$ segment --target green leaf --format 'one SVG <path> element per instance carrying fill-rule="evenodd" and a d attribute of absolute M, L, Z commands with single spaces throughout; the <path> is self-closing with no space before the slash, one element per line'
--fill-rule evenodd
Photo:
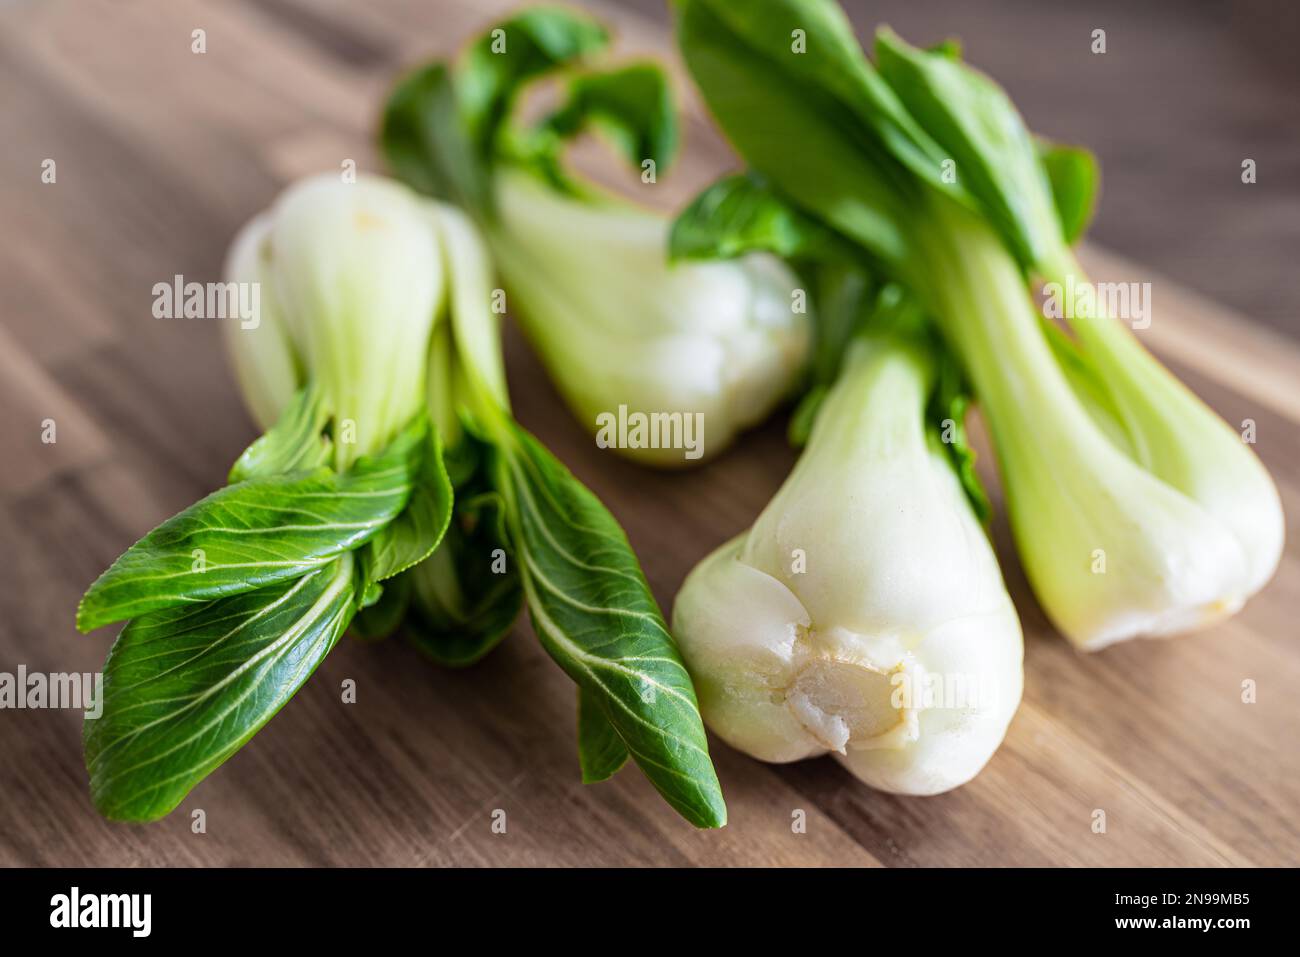
<path fill-rule="evenodd" d="M 628 750 L 612 724 L 604 717 L 598 700 L 589 692 L 579 687 L 578 698 L 578 749 L 583 783 L 588 784 L 601 782 L 613 776 L 626 762 L 629 756 Z"/>
<path fill-rule="evenodd" d="M 853 255 L 846 242 L 825 226 L 802 213 L 782 198 L 755 173 L 727 175 L 707 187 L 680 213 L 672 225 L 669 240 L 669 253 L 673 259 L 729 259 L 755 251 L 768 252 L 787 260 L 810 259 Z"/>
<path fill-rule="evenodd" d="M 418 458 L 412 478 L 412 491 L 405 507 L 392 522 L 383 527 L 364 547 L 360 557 L 368 582 L 382 582 L 413 566 L 433 553 L 446 532 L 452 513 L 453 490 L 443 462 L 441 446 L 436 429 L 429 427 L 418 451 Z"/>
<path fill-rule="evenodd" d="M 987 523 L 992 515 L 991 503 L 976 469 L 976 452 L 969 442 L 964 419 L 973 401 L 957 361 L 949 352 L 936 342 L 933 351 L 939 356 L 937 382 L 931 398 L 928 416 L 968 498 L 976 515 L 982 523 Z"/>
<path fill-rule="evenodd" d="M 751 0 L 743 5 L 701 0 L 685 0 L 678 5 L 677 42 L 708 107 L 740 155 L 784 195 L 866 249 L 897 273 L 907 269 L 913 245 L 912 224 L 923 195 L 914 175 L 901 166 L 885 140 L 899 140 L 892 148 L 913 156 L 906 112 L 880 105 L 878 128 L 865 126 L 859 116 L 873 101 L 887 104 L 893 95 L 871 70 L 849 31 L 847 40 L 834 22 L 839 15 L 833 5 Z M 790 52 L 790 29 L 808 29 L 809 53 Z M 915 160 L 924 168 L 938 169 L 938 162 Z M 841 68 L 863 74 L 856 79 L 841 74 Z M 783 17 L 769 21 L 764 18 L 779 10 Z M 839 99 L 840 90 L 854 95 Z"/>
<path fill-rule="evenodd" d="M 876 51 L 879 70 L 911 113 L 955 163 L 955 176 L 975 198 L 1012 253 L 1026 269 L 1041 268 L 1058 257 L 1064 234 L 1035 143 L 1016 108 L 1003 89 L 985 75 L 945 53 L 928 52 L 909 45 L 886 27 L 877 32 Z"/>
<path fill-rule="evenodd" d="M 85 720 L 85 756 L 94 804 L 108 819 L 150 821 L 169 813 L 195 785 L 248 741 L 294 694 L 342 635 L 354 606 L 352 559 L 346 555 L 291 582 L 283 582 L 230 598 L 149 613 L 133 620 L 120 634 L 104 666 L 103 715 Z"/>
<path fill-rule="evenodd" d="M 871 66 L 838 4 L 827 0 L 680 0 L 679 40 L 688 63 L 709 102 L 726 89 L 703 79 L 697 69 L 712 46 L 730 57 L 736 49 L 750 81 L 760 81 L 763 88 L 777 82 L 798 96 L 773 101 L 773 116 L 779 116 L 782 123 L 769 126 L 769 133 L 789 120 L 786 110 L 802 108 L 809 118 L 835 119 L 841 131 L 859 140 L 861 147 L 885 158 L 873 178 L 891 180 L 895 189 L 911 188 L 911 176 L 899 177 L 888 157 L 933 188 L 966 205 L 974 205 L 962 184 L 945 181 L 941 162 L 947 155 Z M 796 138 L 785 142 L 786 150 L 805 159 L 818 156 L 816 181 L 825 167 L 811 142 Z M 802 31 L 804 49 L 796 48 L 794 30 Z M 762 126 L 762 110 L 745 120 Z M 740 154 L 762 171 L 746 149 Z M 734 137 L 727 119 L 719 115 L 720 122 Z"/>
<path fill-rule="evenodd" d="M 481 218 L 492 213 L 491 172 L 514 105 L 525 84 L 600 50 L 609 42 L 604 28 L 586 15 L 558 8 L 532 7 L 495 27 L 472 45 L 455 68 L 440 62 L 415 70 L 397 85 L 385 106 L 379 139 L 381 151 L 394 174 L 418 191 L 446 200 Z"/>
<path fill-rule="evenodd" d="M 467 551 L 450 536 L 431 558 L 412 570 L 413 598 L 413 615 L 408 621 L 407 637 L 415 648 L 436 664 L 445 667 L 466 667 L 479 661 L 507 635 L 517 619 L 523 600 L 521 581 L 507 558 L 509 572 L 498 575 L 483 570 L 492 560 L 490 555 Z M 469 559 L 468 567 L 457 563 L 458 556 Z"/>
<path fill-rule="evenodd" d="M 414 615 L 408 626 L 408 636 L 413 645 L 436 664 L 449 667 L 465 667 L 478 661 L 500 642 L 515 623 L 523 602 L 523 586 L 514 556 L 509 553 L 503 522 L 504 504 L 498 494 L 484 491 L 481 476 L 458 492 L 455 517 L 441 545 L 430 558 L 411 570 Z"/>
<path fill-rule="evenodd" d="M 716 827 L 725 824 L 726 812 L 689 675 L 623 531 L 601 503 L 528 433 L 511 421 L 498 437 L 497 484 L 506 498 L 508 523 L 535 631 L 546 650 L 590 698 L 664 799 L 695 826 Z"/>
<path fill-rule="evenodd" d="M 392 635 L 401 625 L 410 605 L 410 573 L 402 573 L 384 582 L 382 586 L 374 585 L 380 591 L 377 601 L 360 608 L 352 620 L 351 629 L 354 636 L 365 641 L 375 641 Z"/>
<path fill-rule="evenodd" d="M 607 71 L 581 74 L 569 84 L 567 102 L 544 122 L 543 128 L 560 137 L 572 137 L 590 126 L 610 138 L 632 166 L 639 168 L 646 159 L 653 160 L 660 171 L 666 169 L 675 157 L 678 145 L 677 115 L 671 88 L 663 71 L 658 64 L 647 62 L 634 64 Z"/>
<path fill-rule="evenodd" d="M 414 71 L 397 85 L 385 107 L 380 130 L 380 149 L 393 173 L 415 190 L 477 212 L 490 209 L 490 189 L 487 166 L 469 138 L 460 114 L 449 68 L 444 64 L 438 63 Z"/>
<path fill-rule="evenodd" d="M 1066 242 L 1072 245 L 1085 233 L 1095 211 L 1100 185 L 1100 167 L 1094 154 L 1085 148 L 1058 144 L 1038 139 L 1039 156 L 1051 187 L 1053 198 Z"/>
<path fill-rule="evenodd" d="M 526 9 L 495 27 L 471 46 L 456 71 L 455 82 L 460 111 L 478 155 L 485 159 L 491 156 L 498 133 L 510 115 L 519 92 L 530 81 L 605 48 L 609 39 L 606 30 L 595 20 L 576 11 L 538 6 Z"/>
<path fill-rule="evenodd" d="M 330 418 L 319 389 L 307 385 L 297 393 L 278 421 L 243 452 L 230 471 L 227 483 L 234 484 L 253 478 L 282 475 L 293 472 L 309 471 L 328 464 L 332 449 L 331 439 L 324 433 Z"/>
<path fill-rule="evenodd" d="M 428 419 L 422 415 L 378 457 L 361 457 L 347 473 L 337 474 L 325 469 L 252 479 L 218 490 L 160 525 L 129 549 L 89 588 L 78 609 L 77 626 L 83 631 L 173 605 L 210 600 L 246 592 L 274 582 L 290 580 L 329 564 L 337 555 L 357 547 L 376 535 L 405 508 L 411 493 Z"/>
<path fill-rule="evenodd" d="M 807 444 L 818 414 L 829 392 L 829 386 L 825 384 L 816 384 L 803 395 L 791 416 L 787 429 L 787 438 L 792 447 L 801 448 Z"/>

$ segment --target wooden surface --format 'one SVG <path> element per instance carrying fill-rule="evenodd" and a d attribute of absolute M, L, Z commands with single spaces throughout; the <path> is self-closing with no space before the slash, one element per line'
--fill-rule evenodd
<path fill-rule="evenodd" d="M 720 832 L 698 833 L 677 819 L 633 768 L 594 788 L 578 783 L 572 684 L 541 652 L 525 622 L 482 665 L 460 672 L 433 669 L 402 643 L 342 643 L 281 715 L 162 822 L 144 827 L 105 824 L 90 806 L 81 759 L 78 712 L 0 710 L 0 864 L 338 864 L 342 865 L 787 864 L 804 865 L 1295 864 L 1300 857 L 1300 712 L 1295 703 L 1300 564 L 1292 546 L 1273 584 L 1227 625 L 1179 641 L 1133 643 L 1083 658 L 1052 632 L 1028 592 L 1000 521 L 994 533 L 1026 633 L 1026 696 L 1003 747 L 975 782 L 946 796 L 912 800 L 871 792 L 829 760 L 770 767 L 713 743 L 732 823 Z M 55 0 L 0 10 L 0 290 L 0 671 L 97 671 L 113 630 L 80 637 L 72 623 L 81 590 L 138 535 L 219 484 L 231 460 L 253 436 L 210 322 L 153 320 L 151 285 L 174 275 L 213 280 L 232 232 L 293 176 L 353 159 L 375 169 L 369 133 L 384 90 L 398 66 L 450 50 L 509 4 L 471 0 L 439 4 Z M 507 346 L 511 387 L 521 418 L 607 502 L 625 526 L 664 607 L 695 560 L 753 521 L 793 462 L 778 420 L 703 471 L 666 475 L 644 471 L 602 452 L 564 412 L 538 364 L 511 330 Z M 1288 341 L 1155 278 L 1155 322 L 1143 337 L 1229 421 L 1257 420 L 1259 451 L 1280 485 L 1294 543 L 1300 507 L 1300 351 Z M 689 131 L 686 163 L 654 198 L 670 206 L 727 165 L 724 151 L 696 116 Z M 662 47 L 656 28 L 612 10 L 624 51 Z M 1153 280 L 1149 272 L 1092 250 L 1095 278 Z M 356 704 L 341 703 L 340 684 L 350 677 L 359 686 Z M 189 52 L 193 28 L 207 30 L 207 54 Z M 56 159 L 57 183 L 40 183 L 40 162 Z M 41 420 L 57 421 L 57 443 L 40 443 Z M 1258 682 L 1258 703 L 1241 703 L 1242 680 Z M 493 810 L 506 811 L 507 833 L 491 832 Z M 205 811 L 207 833 L 191 833 L 191 813 Z M 1092 833 L 1093 810 L 1106 811 L 1107 833 Z M 794 811 L 806 812 L 806 834 L 791 830 Z"/>

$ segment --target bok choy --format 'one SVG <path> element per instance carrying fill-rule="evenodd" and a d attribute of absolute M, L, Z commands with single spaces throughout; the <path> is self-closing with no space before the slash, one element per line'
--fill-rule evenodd
<path fill-rule="evenodd" d="M 932 795 L 970 780 L 995 752 L 1020 701 L 1022 648 L 1019 622 L 989 543 L 934 424 L 925 417 L 937 384 L 935 359 L 923 344 L 893 335 L 871 335 L 852 344 L 842 371 L 818 412 L 807 447 L 791 475 L 748 532 L 718 549 L 693 570 L 676 599 L 672 621 L 710 727 L 730 744 L 764 761 L 787 762 L 829 752 L 865 783 L 890 792 Z"/>
<path fill-rule="evenodd" d="M 413 72 L 395 89 L 384 116 L 381 145 L 391 167 L 406 183 L 467 210 L 483 230 L 510 297 L 510 306 L 575 415 L 602 443 L 645 463 L 663 466 L 691 465 L 724 449 L 739 431 L 762 420 L 800 379 L 811 336 L 794 275 L 773 257 L 755 253 L 730 262 L 669 264 L 665 254 L 669 223 L 665 216 L 610 194 L 572 172 L 564 162 L 565 143 L 586 129 L 604 133 L 642 174 L 642 190 L 648 190 L 672 159 L 677 144 L 676 111 L 664 75 L 653 62 L 596 70 L 589 62 L 608 42 L 603 28 L 583 15 L 561 9 L 530 8 L 501 24 L 470 47 L 455 64 L 437 63 Z M 518 120 L 522 100 L 536 80 L 562 73 L 567 77 L 560 104 L 530 125 Z M 652 424 L 646 435 L 624 428 L 620 441 L 609 425 L 638 421 Z"/>
<path fill-rule="evenodd" d="M 1270 578 L 1281 556 L 1283 520 L 1276 488 L 1249 446 L 1153 358 L 1099 296 L 1085 297 L 1060 327 L 1035 305 L 1033 279 L 1067 287 L 1087 281 L 1070 248 L 1085 226 L 1095 198 L 1096 164 L 1085 151 L 1036 141 L 1001 88 L 960 61 L 955 43 L 922 52 L 882 29 L 876 39 L 877 67 L 868 62 L 841 11 L 831 0 L 676 0 L 677 30 L 682 54 L 713 115 L 775 202 L 791 203 L 851 245 L 882 275 L 902 283 L 934 320 L 965 369 L 993 437 L 1014 533 L 1027 575 L 1048 615 L 1077 647 L 1090 651 L 1134 636 L 1176 634 L 1231 615 Z"/>
<path fill-rule="evenodd" d="M 425 623 L 418 642 L 431 656 L 454 664 L 475 659 L 501 637 L 525 599 L 542 645 L 579 686 L 583 776 L 608 777 L 631 755 L 672 807 L 697 826 L 720 826 L 726 817 L 691 683 L 625 535 L 601 503 L 511 417 L 487 252 L 475 226 L 454 208 L 421 198 L 401 184 L 366 175 L 348 183 L 325 175 L 295 184 L 236 237 L 226 266 L 229 280 L 260 284 L 258 321 L 225 329 L 238 377 L 251 411 L 267 430 L 235 463 L 226 486 L 159 526 L 125 553 L 88 589 L 77 614 L 83 630 L 129 618 L 106 662 L 103 716 L 86 722 L 86 757 L 95 804 L 107 817 L 148 821 L 170 812 L 193 786 L 241 747 L 299 688 L 352 622 L 366 636 L 391 631 L 412 601 Z M 415 603 L 411 581 L 435 584 Z"/>
<path fill-rule="evenodd" d="M 676 254 L 726 256 L 754 247 L 782 252 L 823 291 L 818 354 L 835 355 L 800 408 L 792 432 L 808 444 L 792 473 L 749 531 L 718 549 L 691 572 L 674 602 L 673 624 L 709 726 L 729 743 L 765 761 L 787 762 L 829 752 L 865 783 L 895 793 L 932 794 L 956 787 L 976 775 L 1000 744 L 1022 695 L 1022 648 L 1019 622 L 981 521 L 989 512 L 961 421 L 968 397 L 956 364 L 928 327 L 919 306 L 894 284 L 878 284 L 843 241 L 770 195 L 755 178 L 740 176 L 721 180 L 677 221 L 672 243 Z"/>

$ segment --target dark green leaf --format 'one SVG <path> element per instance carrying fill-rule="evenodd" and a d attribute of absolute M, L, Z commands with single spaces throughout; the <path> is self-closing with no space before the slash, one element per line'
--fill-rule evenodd
<path fill-rule="evenodd" d="M 471 430 L 473 420 L 469 421 L 455 447 L 443 448 L 443 462 L 458 500 L 464 488 L 479 488 L 479 485 L 471 485 L 481 473 L 490 447 L 476 438 Z"/>
<path fill-rule="evenodd" d="M 516 100 L 525 84 L 603 48 L 609 39 L 603 27 L 583 14 L 558 8 L 532 7 L 500 24 L 473 44 L 454 68 L 440 62 L 417 70 L 399 82 L 386 105 L 380 133 L 380 148 L 393 172 L 414 189 L 454 203 L 478 217 L 491 214 L 491 169 Z"/>
<path fill-rule="evenodd" d="M 428 557 L 442 540 L 452 513 L 453 491 L 443 460 L 441 446 L 436 430 L 430 427 L 420 447 L 410 498 L 401 513 L 366 543 L 360 557 L 368 582 L 381 582 L 396 575 Z"/>
<path fill-rule="evenodd" d="M 376 601 L 359 609 L 352 621 L 351 629 L 354 636 L 365 641 L 375 641 L 390 636 L 400 627 L 410 605 L 410 572 L 389 579 L 381 585 L 371 583 L 372 587 L 380 590 Z"/>
<path fill-rule="evenodd" d="M 414 615 L 408 622 L 407 635 L 413 646 L 433 662 L 443 667 L 466 667 L 480 660 L 508 634 L 518 616 L 523 600 L 521 581 L 513 566 L 513 556 L 507 556 L 505 573 L 496 574 L 486 570 L 492 563 L 491 553 L 480 554 L 466 549 L 451 535 L 434 555 L 411 571 Z"/>
<path fill-rule="evenodd" d="M 587 15 L 570 10 L 537 6 L 526 9 L 495 27 L 471 46 L 456 71 L 455 81 L 460 111 L 479 156 L 485 158 L 491 155 L 498 132 L 509 116 L 521 88 L 534 79 L 604 48 L 608 42 L 608 34 L 602 26 Z"/>
<path fill-rule="evenodd" d="M 706 54 L 710 44 L 720 50 L 748 49 L 740 61 L 751 81 L 761 80 L 763 89 L 776 82 L 801 96 L 818 95 L 801 103 L 805 113 L 836 121 L 838 129 L 860 141 L 862 148 L 888 156 L 935 189 L 966 205 L 974 204 L 960 182 L 947 182 L 941 164 L 946 155 L 922 124 L 918 123 L 866 58 L 846 17 L 836 3 L 826 0 L 680 0 L 679 38 L 685 58 L 709 102 L 724 89 L 702 78 L 697 69 L 699 54 Z M 900 178 L 887 160 L 879 165 L 875 177 L 892 180 L 895 189 L 908 189 L 911 177 Z M 789 120 L 785 110 L 800 107 L 799 99 L 787 97 L 773 103 L 773 117 L 780 117 L 772 131 Z M 784 145 L 791 154 L 818 157 L 812 142 L 790 138 Z M 761 127 L 762 113 L 757 111 L 743 120 Z M 721 124 L 734 137 L 730 121 L 715 108 Z M 744 148 L 740 152 L 755 168 L 764 169 Z M 804 44 L 802 51 L 796 45 L 795 30 L 801 31 Z M 818 161 L 819 173 L 806 172 L 812 180 L 821 177 L 822 164 Z"/>
<path fill-rule="evenodd" d="M 397 438 L 381 456 L 360 458 L 346 474 L 336 474 L 325 468 L 287 475 L 250 479 L 215 492 L 160 525 L 125 552 L 88 590 L 77 611 L 77 625 L 83 631 L 173 605 L 214 599 L 249 591 L 274 582 L 291 580 L 330 563 L 335 557 L 368 541 L 397 516 L 408 503 L 428 424 L 423 416 Z"/>
<path fill-rule="evenodd" d="M 411 570 L 414 615 L 407 630 L 411 642 L 430 659 L 443 666 L 462 667 L 478 661 L 508 633 L 517 618 L 523 602 L 523 588 L 514 555 L 510 555 L 504 526 L 503 501 L 495 492 L 485 491 L 485 479 L 480 473 L 457 490 L 456 514 L 442 543 L 430 558 Z"/>
<path fill-rule="evenodd" d="M 1039 139 L 1038 146 L 1040 159 L 1051 186 L 1053 198 L 1066 242 L 1072 244 L 1082 237 L 1092 218 L 1096 206 L 1100 183 L 1100 169 L 1094 153 L 1084 148 L 1053 143 Z"/>
<path fill-rule="evenodd" d="M 928 416 L 953 467 L 977 517 L 985 524 L 990 520 L 992 513 L 991 503 L 976 470 L 976 454 L 968 439 L 965 424 L 965 417 L 971 405 L 971 397 L 956 360 L 938 343 L 933 351 L 939 356 L 937 382 L 931 398 Z"/>
<path fill-rule="evenodd" d="M 497 484 L 506 497 L 509 526 L 535 631 L 548 652 L 591 699 L 652 783 L 677 811 L 698 827 L 716 827 L 725 824 L 725 807 L 710 757 L 692 683 L 623 531 L 602 504 L 526 431 L 508 422 L 498 444 Z"/>
<path fill-rule="evenodd" d="M 310 385 L 299 391 L 276 423 L 245 450 L 231 468 L 227 483 L 234 484 L 253 478 L 276 476 L 294 472 L 309 471 L 328 464 L 332 448 L 331 439 L 324 433 L 330 417 L 319 391 Z"/>
<path fill-rule="evenodd" d="M 955 176 L 976 199 L 1009 248 L 1026 269 L 1039 268 L 1057 258 L 1064 234 L 1034 142 L 1009 96 L 987 76 L 944 53 L 932 53 L 910 46 L 886 27 L 877 32 L 876 49 L 879 70 L 907 108 L 955 163 Z"/>
<path fill-rule="evenodd" d="M 386 104 L 380 130 L 380 148 L 392 172 L 414 189 L 478 213 L 490 208 L 490 190 L 486 165 L 469 138 L 459 111 L 449 69 L 445 64 L 438 63 L 417 70 L 401 81 Z"/>
<path fill-rule="evenodd" d="M 608 137 L 633 166 L 639 168 L 646 159 L 653 160 L 660 172 L 668 167 L 675 156 L 678 144 L 677 115 L 672 93 L 663 70 L 656 63 L 638 63 L 607 71 L 581 74 L 570 83 L 567 102 L 546 121 L 545 128 L 561 137 L 572 137 L 590 125 Z"/>
<path fill-rule="evenodd" d="M 597 698 L 583 688 L 578 689 L 578 741 L 579 757 L 583 783 L 588 784 L 601 782 L 613 776 L 627 761 L 630 753 L 613 726 L 604 716 Z"/>
<path fill-rule="evenodd" d="M 825 226 L 805 215 L 780 197 L 754 173 L 724 176 L 701 192 L 673 222 L 669 240 L 669 253 L 672 258 L 707 259 L 729 259 L 754 251 L 768 252 L 788 260 L 853 255 L 846 243 Z"/>
<path fill-rule="evenodd" d="M 103 714 L 85 721 L 85 754 L 94 804 L 107 818 L 137 821 L 155 820 L 171 811 L 195 785 L 249 740 L 293 695 L 342 635 L 354 606 L 352 556 L 346 555 L 297 579 L 225 599 L 149 613 L 131 621 L 119 636 L 104 667 Z"/>
<path fill-rule="evenodd" d="M 866 249 L 897 272 L 906 268 L 912 248 L 911 230 L 922 195 L 914 176 L 900 165 L 875 129 L 865 127 L 858 114 L 866 105 L 860 95 L 846 101 L 837 98 L 837 90 L 845 83 L 857 88 L 862 82 L 838 76 L 838 64 L 855 64 L 854 70 L 870 70 L 859 48 L 851 58 L 836 28 L 827 27 L 823 43 L 812 23 L 827 20 L 827 5 L 786 4 L 770 2 L 724 3 L 711 0 L 688 0 L 679 4 L 678 39 L 683 56 L 714 117 L 742 157 L 784 195 Z M 789 50 L 791 28 L 808 29 L 809 53 L 796 55 Z M 800 14 L 788 27 L 780 20 L 764 24 L 765 13 L 788 7 Z M 881 119 L 880 125 L 898 134 L 898 150 L 909 151 L 901 141 L 911 139 L 901 127 Z M 893 96 L 877 76 L 869 72 L 872 95 Z M 746 29 L 743 36 L 732 29 L 732 17 Z M 893 112 L 882 106 L 882 116 Z"/>
<path fill-rule="evenodd" d="M 531 7 L 495 27 L 470 47 L 456 72 L 456 86 L 461 112 L 474 140 L 486 154 L 499 128 L 510 114 L 521 87 L 544 74 L 603 49 L 610 40 L 603 26 L 581 13 L 561 8 Z"/>

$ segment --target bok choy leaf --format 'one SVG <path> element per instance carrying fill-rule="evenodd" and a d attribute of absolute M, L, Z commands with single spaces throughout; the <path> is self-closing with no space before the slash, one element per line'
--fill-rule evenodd
<path fill-rule="evenodd" d="M 355 608 L 355 583 L 352 556 L 347 553 L 297 578 L 219 600 L 166 608 L 134 618 L 121 633 L 104 667 L 103 716 L 85 723 L 85 752 L 94 803 L 107 818 L 136 821 L 155 820 L 172 810 L 194 786 L 248 741 L 297 691 L 342 635 Z"/>

